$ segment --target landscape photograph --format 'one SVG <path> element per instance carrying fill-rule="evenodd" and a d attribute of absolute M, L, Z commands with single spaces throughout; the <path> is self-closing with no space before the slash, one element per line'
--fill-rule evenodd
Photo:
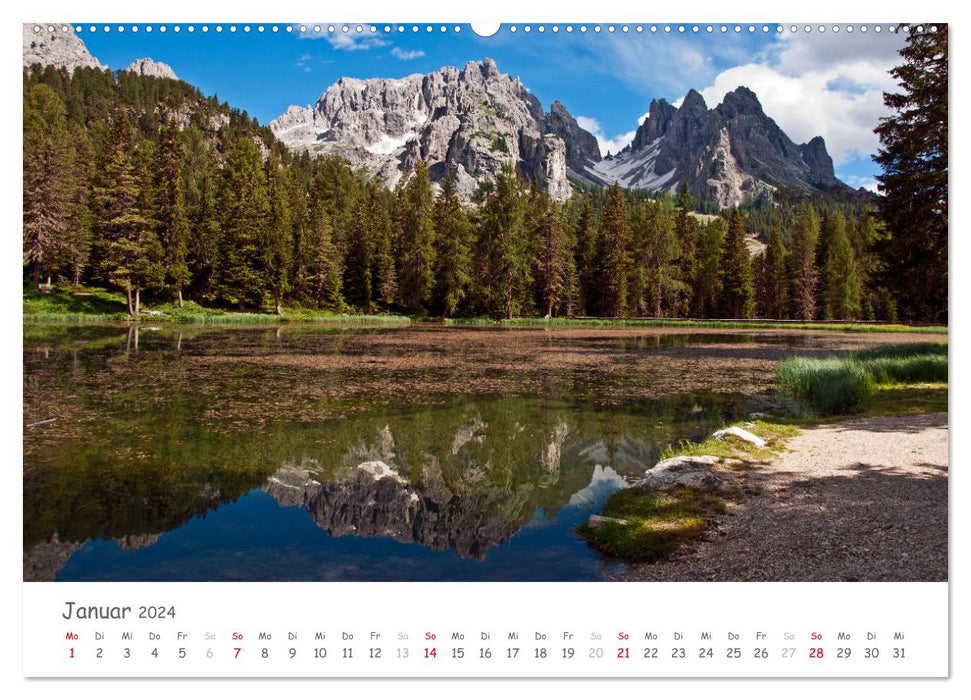
<path fill-rule="evenodd" d="M 948 25 L 504 25 L 487 37 L 467 25 L 328 24 L 24 24 L 23 28 L 23 581 L 948 581 Z"/>

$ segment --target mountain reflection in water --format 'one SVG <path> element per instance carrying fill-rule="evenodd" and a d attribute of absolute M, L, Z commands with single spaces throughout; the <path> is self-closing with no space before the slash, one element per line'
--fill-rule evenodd
<path fill-rule="evenodd" d="M 703 438 L 712 428 L 753 410 L 752 387 L 769 379 L 773 361 L 805 341 L 799 337 L 710 334 L 493 332 L 449 334 L 441 329 L 332 330 L 141 331 L 138 343 L 118 327 L 25 330 L 24 423 L 56 419 L 24 433 L 24 579 L 31 580 L 588 580 L 609 576 L 608 564 L 573 532 L 611 493 L 642 473 L 670 443 Z M 725 380 L 717 394 L 696 390 L 702 367 L 708 368 L 702 383 Z"/>

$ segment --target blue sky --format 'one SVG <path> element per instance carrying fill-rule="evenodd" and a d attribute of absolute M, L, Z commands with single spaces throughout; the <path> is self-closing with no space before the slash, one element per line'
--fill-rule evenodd
<path fill-rule="evenodd" d="M 871 186 L 877 169 L 869 157 L 878 147 L 872 129 L 885 111 L 880 93 L 895 86 L 886 71 L 895 64 L 904 38 L 886 31 L 814 32 L 767 31 L 718 31 L 683 32 L 637 31 L 594 32 L 594 24 L 568 34 L 562 25 L 559 31 L 503 27 L 494 37 L 478 37 L 464 24 L 459 32 L 421 31 L 385 32 L 382 23 L 375 32 L 329 32 L 326 23 L 316 35 L 310 22 L 304 35 L 295 23 L 295 32 L 258 30 L 230 32 L 228 24 L 219 32 L 181 25 L 181 31 L 138 30 L 89 32 L 87 24 L 79 34 L 93 55 L 113 69 L 123 68 L 136 58 L 148 56 L 171 65 L 180 78 L 268 123 L 291 104 L 312 105 L 326 88 L 342 76 L 393 78 L 492 57 L 501 71 L 519 77 L 545 107 L 558 98 L 583 125 L 598 136 L 602 151 L 618 149 L 628 142 L 654 97 L 676 103 L 691 87 L 701 92 L 712 107 L 730 90 L 744 84 L 758 94 L 765 110 L 797 143 L 822 134 L 836 163 L 837 174 L 853 186 Z"/>

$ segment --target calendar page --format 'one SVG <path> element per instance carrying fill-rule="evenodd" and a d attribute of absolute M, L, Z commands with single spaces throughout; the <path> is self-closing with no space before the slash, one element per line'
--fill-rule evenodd
<path fill-rule="evenodd" d="M 419 22 L 354 8 L 366 22 L 261 21 L 285 8 L 198 21 L 106 19 L 80 5 L 55 17 L 40 5 L 23 21 L 22 516 L 23 676 L 42 689 L 49 678 L 945 678 L 949 677 L 948 28 L 947 22 L 649 22 L 649 8 L 630 8 L 629 21 Z"/>

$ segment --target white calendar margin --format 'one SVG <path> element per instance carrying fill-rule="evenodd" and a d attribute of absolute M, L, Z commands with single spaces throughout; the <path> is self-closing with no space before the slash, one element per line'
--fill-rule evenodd
<path fill-rule="evenodd" d="M 390 0 L 367 0 L 367 16 L 404 21 L 559 21 L 563 22 L 614 21 L 688 22 L 765 20 L 800 21 L 885 22 L 911 17 L 915 13 L 953 20 L 953 6 L 941 0 L 926 0 L 917 6 L 906 0 L 885 0 L 877 6 L 832 0 L 818 0 L 808 6 L 767 7 L 767 3 L 745 0 L 729 3 L 703 0 L 687 5 L 670 4 L 635 7 L 628 0 L 600 0 L 594 8 L 585 4 L 568 5 L 558 0 L 536 0 L 528 4 L 513 0 L 466 4 L 433 0 L 410 6 Z M 889 680 L 800 683 L 779 680 L 712 683 L 701 680 L 691 684 L 692 692 L 721 698 L 758 697 L 816 698 L 822 692 L 839 695 L 879 693 L 882 698 L 913 698 L 916 693 L 930 691 L 937 697 L 957 696 L 964 683 Z M 163 8 L 104 1 L 84 9 L 84 19 L 137 21 L 280 21 L 276 6 L 239 3 L 202 4 L 185 0 L 170 0 Z M 580 681 L 548 681 L 541 687 L 528 681 L 487 684 L 445 680 L 438 682 L 381 683 L 367 686 L 372 692 L 393 692 L 396 698 L 427 697 L 429 693 L 462 694 L 462 698 L 494 697 L 496 692 L 519 691 L 532 694 L 544 689 L 561 697 L 588 697 L 593 693 L 641 693 L 645 687 L 620 680 L 606 685 Z M 75 1 L 47 0 L 41 5 L 9 5 L 3 8 L 5 36 L 0 48 L 4 94 L 16 94 L 21 82 L 17 40 L 22 22 L 34 20 L 38 10 L 53 18 L 75 16 L 79 7 Z M 8 463 L 21 463 L 21 434 L 22 340 L 18 330 L 0 348 L 2 365 L 11 369 L 0 376 L 7 401 L 0 408 L 0 428 L 10 447 Z M 959 532 L 967 532 L 968 510 L 957 509 L 951 517 L 951 579 L 952 659 L 968 658 L 970 650 L 962 632 L 971 628 L 962 595 L 954 595 L 953 586 L 969 578 L 968 559 L 956 557 Z M 3 615 L 8 633 L 0 638 L 4 677 L 13 691 L 36 698 L 63 698 L 67 689 L 63 683 L 29 683 L 22 677 L 23 641 L 13 633 L 15 615 Z M 6 222 L 15 222 L 20 215 L 20 102 L 16 99 L 17 109 L 0 114 L 0 119 L 12 137 L 3 176 L 2 200 Z M 82 692 L 103 697 L 139 695 L 140 700 L 169 699 L 176 686 L 135 681 L 85 682 Z M 963 347 L 971 299 L 967 277 L 951 276 L 951 347 Z M 312 681 L 258 683 L 226 680 L 218 687 L 236 698 L 265 698 L 272 686 L 290 692 L 310 689 Z M 9 546 L 4 557 L 3 588 L 11 610 L 23 590 L 20 546 Z M 971 408 L 965 398 L 968 382 L 962 365 L 951 363 L 952 424 L 958 428 Z M 19 277 L 11 270 L 3 278 L 0 307 L 10 319 L 20 314 Z M 22 532 L 22 501 L 13 487 L 0 517 L 7 532 Z M 299 18 L 320 16 L 320 3 L 291 0 L 285 10 Z M 959 129 L 951 133 L 952 152 L 962 163 L 971 158 L 971 150 Z M 963 75 L 971 68 L 967 49 L 952 41 L 952 65 Z M 967 91 L 954 90 L 949 105 L 955 124 L 967 111 Z M 655 681 L 649 686 L 652 693 L 684 693 L 687 681 Z M 207 681 L 178 682 L 179 692 L 211 694 L 218 689 Z M 951 237 L 952 262 L 969 262 L 968 244 L 960 237 Z M 332 681 L 325 686 L 329 692 L 360 693 L 361 681 Z M 966 502 L 964 480 L 950 476 L 951 503 Z M 968 219 L 958 198 L 952 200 L 952 230 L 959 230 Z M 4 259 L 12 261 L 19 255 L 17 236 L 9 235 L 2 239 Z M 968 453 L 957 430 L 951 434 L 951 461 Z M 967 680 L 966 664 L 952 667 L 952 680 Z M 958 24 L 951 27 L 955 39 L 971 38 Z M 328 13 L 328 20 L 338 20 L 331 14 L 345 12 L 343 5 Z M 461 596 L 461 586 L 456 586 L 449 598 Z"/>
<path fill-rule="evenodd" d="M 31 677 L 175 676 L 194 677 L 833 677 L 946 677 L 948 673 L 947 583 L 831 583 L 759 584 L 725 583 L 338 583 L 142 583 L 25 583 L 24 608 L 32 623 L 25 631 L 24 674 Z M 127 608 L 124 620 L 66 620 L 67 601 L 76 605 Z M 174 618 L 138 619 L 141 605 L 174 612 Z M 850 658 L 838 658 L 837 647 L 853 649 Z M 643 659 L 644 648 L 657 649 L 656 658 Z M 755 658 L 754 648 L 765 648 L 768 658 Z M 684 649 L 684 658 L 671 658 L 672 648 Z M 738 659 L 726 656 L 731 647 L 740 650 Z M 712 649 L 708 657 L 699 657 L 699 649 Z M 868 659 L 864 649 L 879 650 Z"/>

